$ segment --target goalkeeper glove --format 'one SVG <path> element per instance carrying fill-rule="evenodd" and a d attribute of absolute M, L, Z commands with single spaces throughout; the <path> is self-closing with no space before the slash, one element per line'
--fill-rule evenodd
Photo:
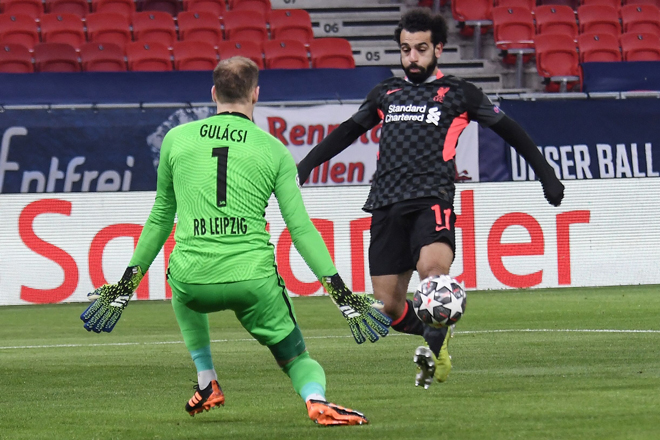
<path fill-rule="evenodd" d="M 336 274 L 330 277 L 323 277 L 321 281 L 324 287 L 328 292 L 332 300 L 342 313 L 344 317 L 348 322 L 351 331 L 356 342 L 359 344 L 364 343 L 367 337 L 371 342 L 375 342 L 379 339 L 379 335 L 384 337 L 388 334 L 391 319 L 375 307 L 376 301 L 364 295 L 358 295 L 353 293 L 347 288 L 339 275 Z"/>
<path fill-rule="evenodd" d="M 138 286 L 143 276 L 140 266 L 135 265 L 127 268 L 120 281 L 116 284 L 106 284 L 98 288 L 94 291 L 88 294 L 88 299 L 95 301 L 79 316 L 84 323 L 84 329 L 98 333 L 102 331 L 111 332 L 120 318 L 122 313 Z"/>

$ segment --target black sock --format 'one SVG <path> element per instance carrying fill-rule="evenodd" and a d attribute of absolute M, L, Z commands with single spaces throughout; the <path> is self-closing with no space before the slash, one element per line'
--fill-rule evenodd
<path fill-rule="evenodd" d="M 423 336 L 429 347 L 436 357 L 439 357 L 439 353 L 444 341 L 447 336 L 448 327 L 436 328 L 425 325 L 424 327 Z"/>
<path fill-rule="evenodd" d="M 390 325 L 394 330 L 408 334 L 423 335 L 425 330 L 424 327 L 426 327 L 419 319 L 415 313 L 413 307 L 412 300 L 407 300 L 405 309 L 403 315 L 399 319 L 395 321 L 397 323 Z"/>

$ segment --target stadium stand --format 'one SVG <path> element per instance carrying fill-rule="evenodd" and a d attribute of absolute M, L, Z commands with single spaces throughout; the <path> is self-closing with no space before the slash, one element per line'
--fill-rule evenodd
<path fill-rule="evenodd" d="M 624 61 L 660 61 L 660 37 L 651 33 L 626 33 L 621 35 L 620 40 L 623 58 Z"/>
<path fill-rule="evenodd" d="M 159 11 L 147 11 L 143 12 L 136 12 L 132 17 L 132 22 L 134 41 L 147 42 L 156 42 L 170 48 L 177 39 L 177 35 L 176 28 L 173 16 L 165 12 Z"/>
<path fill-rule="evenodd" d="M 21 45 L 13 44 L 8 44 L 0 46 L 0 73 L 32 73 L 34 69 L 32 60 L 32 56 L 27 48 Z"/>
<path fill-rule="evenodd" d="M 182 6 L 179 0 L 136 0 L 136 11 L 156 11 L 168 13 L 172 16 L 176 16 L 180 10 L 181 10 Z"/>
<path fill-rule="evenodd" d="M 187 41 L 202 41 L 210 43 L 216 48 L 223 39 L 223 35 L 220 21 L 218 16 L 211 12 L 207 11 L 185 11 L 178 14 L 177 18 L 180 40 Z"/>
<path fill-rule="evenodd" d="M 534 51 L 534 39 L 535 31 L 533 17 L 531 11 L 525 8 L 515 7 L 495 7 L 492 12 L 494 28 L 494 38 L 496 47 L 502 50 L 503 56 L 502 61 L 507 64 L 515 64 L 516 68 L 516 87 L 523 88 L 523 65 L 530 60 Z"/>
<path fill-rule="evenodd" d="M 132 71 L 168 71 L 173 70 L 170 54 L 168 47 L 161 43 L 157 42 L 144 42 L 138 41 L 127 44 L 126 49 L 126 54 L 128 65 L 128 69 Z"/>
<path fill-rule="evenodd" d="M 271 4 L 269 0 L 230 0 L 229 3 L 230 9 L 233 11 L 256 11 L 260 13 L 265 16 L 270 12 L 271 8 Z"/>
<path fill-rule="evenodd" d="M 660 37 L 660 10 L 656 5 L 631 4 L 621 7 L 620 12 L 623 30 L 624 33 L 632 32 L 639 33 L 652 33 Z"/>
<path fill-rule="evenodd" d="M 570 90 L 579 85 L 579 58 L 574 37 L 564 34 L 540 34 L 535 36 L 534 41 L 535 46 L 537 71 L 546 81 L 546 91 L 558 91 L 563 92 Z"/>
<path fill-rule="evenodd" d="M 41 0 L 2 0 L 0 3 L 0 10 L 5 14 L 14 16 L 19 15 L 26 15 L 33 19 L 38 19 L 44 12 L 44 8 Z"/>
<path fill-rule="evenodd" d="M 274 10 L 270 12 L 267 18 L 270 28 L 270 33 L 271 39 L 285 39 L 301 41 L 307 46 L 314 37 L 310 15 L 307 11 L 300 9 L 283 9 L 281 10 Z"/>
<path fill-rule="evenodd" d="M 461 34 L 467 37 L 473 36 L 473 44 L 474 58 L 481 58 L 482 34 L 488 32 L 493 23 L 492 20 L 492 14 L 493 2 L 490 0 L 453 0 L 451 3 L 452 16 L 458 23 Z"/>
<path fill-rule="evenodd" d="M 224 2 L 216 0 L 184 0 L 183 7 L 185 11 L 198 12 L 211 12 L 216 16 L 222 18 L 226 10 L 226 6 Z"/>
<path fill-rule="evenodd" d="M 91 9 L 92 7 L 92 12 L 104 12 L 115 13 L 120 14 L 130 19 L 130 18 L 135 11 L 135 3 L 131 0 L 92 0 Z"/>
<path fill-rule="evenodd" d="M 71 13 L 47 13 L 42 16 L 40 21 L 41 35 L 42 42 L 49 43 L 65 43 L 71 45 L 74 49 L 78 50 L 82 44 L 86 43 L 86 38 L 84 29 L 84 25 L 81 17 Z"/>
<path fill-rule="evenodd" d="M 263 50 L 261 46 L 261 42 L 258 43 L 253 41 L 221 41 L 218 46 L 218 51 L 220 59 L 226 59 L 235 56 L 243 56 L 252 60 L 258 65 L 260 69 L 264 69 Z"/>
<path fill-rule="evenodd" d="M 534 15 L 536 26 L 536 30 L 537 34 L 547 34 L 557 33 L 564 34 L 576 38 L 578 33 L 578 28 L 575 13 L 569 6 L 561 5 L 540 5 L 534 11 Z"/>
<path fill-rule="evenodd" d="M 129 18 L 116 12 L 97 12 L 89 14 L 86 18 L 86 24 L 88 41 L 98 43 L 109 43 L 117 45 L 123 51 L 125 47 L 132 39 Z"/>
<path fill-rule="evenodd" d="M 578 35 L 578 45 L 580 60 L 581 63 L 588 62 L 618 62 L 622 61 L 622 57 L 617 37 L 610 34 L 587 33 Z"/>
<path fill-rule="evenodd" d="M 218 62 L 218 56 L 214 45 L 208 42 L 188 40 L 190 41 L 181 41 L 175 42 L 172 49 L 174 61 L 175 70 L 213 70 Z"/>
<path fill-rule="evenodd" d="M 235 11 L 230 11 L 225 12 L 224 19 L 224 30 L 226 39 L 231 40 L 239 40 L 262 41 L 268 40 L 269 36 L 265 16 L 258 12 L 245 10 Z"/>
<path fill-rule="evenodd" d="M 27 15 L 20 15 L 0 14 L 0 44 L 14 44 L 21 45 L 30 50 L 34 49 L 35 45 L 40 42 L 38 26 L 34 18 Z"/>
<path fill-rule="evenodd" d="M 536 0 L 494 0 L 494 7 L 520 7 L 525 8 L 531 11 L 533 11 L 536 6 Z"/>
<path fill-rule="evenodd" d="M 87 0 L 45 0 L 45 10 L 47 13 L 58 14 L 73 14 L 83 18 L 90 12 L 90 7 Z"/>
<path fill-rule="evenodd" d="M 585 5 L 578 7 L 577 11 L 580 33 L 592 32 L 603 33 L 609 33 L 618 36 L 621 34 L 621 28 L 618 13 L 614 7 L 603 5 Z"/>
<path fill-rule="evenodd" d="M 81 69 L 76 50 L 70 45 L 63 43 L 40 43 L 35 46 L 34 51 L 35 70 L 38 72 L 79 72 Z"/>
<path fill-rule="evenodd" d="M 346 39 L 324 38 L 322 39 L 314 39 L 310 44 L 310 50 L 312 65 L 313 68 L 351 68 L 355 67 L 355 62 L 352 53 L 350 44 Z"/>
<path fill-rule="evenodd" d="M 264 60 L 266 69 L 306 69 L 310 67 L 307 50 L 303 42 L 294 40 L 269 40 L 264 43 Z"/>
<path fill-rule="evenodd" d="M 581 0 L 580 5 L 603 5 L 612 7 L 618 10 L 621 8 L 621 0 Z"/>
<path fill-rule="evenodd" d="M 94 72 L 119 72 L 127 70 L 124 53 L 124 48 L 112 43 L 102 43 L 90 42 L 82 45 L 79 52 L 83 71 Z"/>

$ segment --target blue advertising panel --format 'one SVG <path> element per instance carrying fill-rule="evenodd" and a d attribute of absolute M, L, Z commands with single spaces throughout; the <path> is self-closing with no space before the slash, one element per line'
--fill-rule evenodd
<path fill-rule="evenodd" d="M 591 62 L 581 64 L 583 75 L 583 84 L 582 91 L 586 93 L 601 92 L 626 91 L 656 91 L 660 90 L 660 62 L 656 61 L 635 61 L 633 62 Z"/>
<path fill-rule="evenodd" d="M 170 108 L 128 109 L 68 109 L 48 111 L 44 110 L 13 110 L 0 113 L 0 193 L 33 193 L 115 191 L 150 191 L 156 189 L 156 170 L 162 139 L 169 129 L 179 124 L 207 117 L 215 112 L 214 107 L 175 109 Z"/>
<path fill-rule="evenodd" d="M 68 104 L 131 103 L 199 103 L 211 101 L 210 89 L 213 84 L 212 71 L 174 71 L 170 72 L 99 72 L 10 74 L 0 73 L 0 106 L 36 104 L 42 105 Z M 376 84 L 393 75 L 389 68 L 378 66 L 365 66 L 352 69 L 273 69 L 260 72 L 260 98 L 261 102 L 284 101 L 298 101 L 363 99 Z"/>
<path fill-rule="evenodd" d="M 537 144 L 547 160 L 561 179 L 636 178 L 660 176 L 660 132 L 657 128 L 657 122 L 660 118 L 660 99 L 638 99 L 617 100 L 551 100 L 545 101 L 501 100 L 500 107 L 526 130 Z M 502 175 L 498 161 L 481 161 L 481 175 L 499 175 L 501 180 L 534 180 L 534 174 L 522 158 L 518 156 L 512 148 L 508 148 L 508 167 L 511 176 Z M 488 148 L 496 148 L 497 136 L 480 141 L 480 155 Z"/>

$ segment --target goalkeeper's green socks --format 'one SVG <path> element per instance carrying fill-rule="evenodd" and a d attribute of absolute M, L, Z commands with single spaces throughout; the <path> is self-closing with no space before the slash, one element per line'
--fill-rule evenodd
<path fill-rule="evenodd" d="M 196 367 L 198 375 L 198 385 L 201 389 L 205 389 L 212 380 L 217 380 L 217 375 L 214 369 L 211 354 L 210 345 L 199 349 L 190 351 L 191 356 Z"/>
<path fill-rule="evenodd" d="M 326 382 L 324 370 L 319 363 L 310 357 L 309 353 L 305 351 L 283 367 L 283 371 L 289 376 L 296 392 L 306 401 L 310 399 L 321 400 L 325 400 L 325 388 Z"/>

